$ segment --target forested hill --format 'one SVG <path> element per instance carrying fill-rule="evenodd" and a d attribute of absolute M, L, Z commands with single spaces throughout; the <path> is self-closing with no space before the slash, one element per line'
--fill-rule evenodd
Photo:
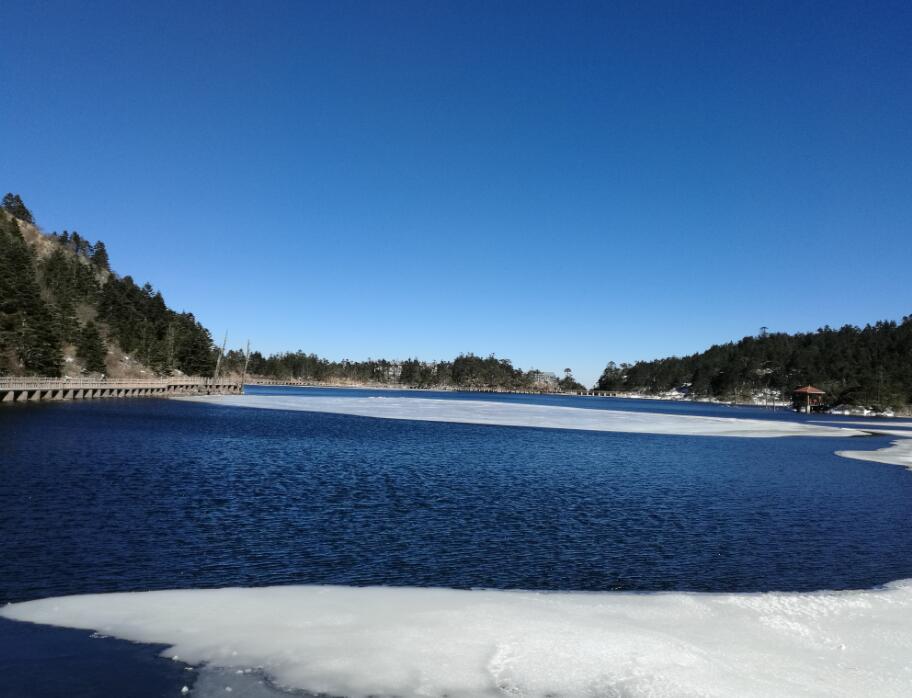
<path fill-rule="evenodd" d="M 848 325 L 838 329 L 826 327 L 810 333 L 790 334 L 761 332 L 760 336 L 746 337 L 737 342 L 714 346 L 699 354 L 619 365 L 609 362 L 597 385 L 598 389 L 641 391 L 657 393 L 686 386 L 693 395 L 737 399 L 769 389 L 787 394 L 796 387 L 811 384 L 828 392 L 831 404 L 852 404 L 882 407 L 898 407 L 912 404 L 912 314 L 899 321 L 884 321 L 861 328 Z"/>
<path fill-rule="evenodd" d="M 106 247 L 102 241 L 92 243 L 77 232 L 43 234 L 35 225 L 34 217 L 18 195 L 6 194 L 0 206 L 0 375 L 34 375 L 47 376 L 101 374 L 111 377 L 150 377 L 180 372 L 190 375 L 211 375 L 217 358 L 210 334 L 190 313 L 179 313 L 168 308 L 160 292 L 147 283 L 139 287 L 130 276 L 120 276 L 111 270 Z"/>

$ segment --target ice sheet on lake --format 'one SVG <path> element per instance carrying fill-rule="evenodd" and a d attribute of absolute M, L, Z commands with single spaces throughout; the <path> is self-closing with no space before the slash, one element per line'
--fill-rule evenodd
<path fill-rule="evenodd" d="M 333 696 L 377 696 L 475 698 L 486 696 L 564 697 L 635 696 L 908 696 L 912 690 L 912 579 L 877 590 L 803 593 L 729 594 L 663 593 L 548 593 L 401 588 L 297 587 L 146 592 L 66 597 L 14 604 L 0 610 L 5 618 L 91 630 L 134 641 L 169 644 L 166 654 L 194 664 L 204 663 L 225 675 L 256 666 L 279 686 Z"/>
<path fill-rule="evenodd" d="M 869 461 L 901 465 L 912 470 L 912 439 L 903 439 L 892 442 L 891 446 L 882 449 L 866 451 L 837 451 L 836 454 L 843 457 Z"/>
<path fill-rule="evenodd" d="M 912 429 L 912 422 L 906 421 L 882 421 L 864 420 L 862 421 L 840 421 L 839 423 L 844 425 L 861 426 L 866 428 L 875 427 L 884 427 L 900 429 Z M 816 423 L 825 424 L 832 424 L 832 421 L 814 420 L 810 420 Z"/>
<path fill-rule="evenodd" d="M 385 397 L 266 396 L 243 395 L 239 396 L 201 396 L 182 399 L 228 406 L 332 413 L 379 418 L 494 425 L 673 435 L 727 436 L 746 437 L 816 436 L 858 436 L 866 433 L 860 430 L 781 420 L 765 420 L 678 415 L 487 401 Z"/>

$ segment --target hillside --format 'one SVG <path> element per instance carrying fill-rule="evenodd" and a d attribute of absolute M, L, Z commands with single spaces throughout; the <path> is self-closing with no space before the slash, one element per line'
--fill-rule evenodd
<path fill-rule="evenodd" d="M 93 244 L 77 232 L 44 233 L 36 226 L 31 212 L 17 195 L 6 194 L 0 209 L 0 375 L 75 376 L 89 374 L 113 377 L 149 377 L 182 373 L 189 375 L 212 375 L 216 355 L 209 332 L 189 313 L 179 313 L 167 307 L 162 295 L 149 284 L 137 285 L 130 276 L 120 276 L 111 270 L 106 246 L 100 241 Z"/>
<path fill-rule="evenodd" d="M 620 365 L 609 363 L 597 384 L 597 389 L 637 391 L 657 393 L 683 387 L 693 396 L 729 399 L 741 399 L 769 390 L 786 396 L 798 386 L 812 384 L 828 392 L 830 404 L 865 405 L 880 408 L 912 405 L 912 314 L 899 321 L 883 321 L 861 328 L 849 325 L 837 329 L 825 327 L 814 332 L 793 334 L 762 332 L 759 336 L 742 338 L 739 342 L 713 346 L 702 353 Z"/>

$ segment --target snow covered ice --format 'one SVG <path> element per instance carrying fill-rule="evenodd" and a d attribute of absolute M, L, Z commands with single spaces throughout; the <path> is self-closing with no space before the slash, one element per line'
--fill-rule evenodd
<path fill-rule="evenodd" d="M 375 696 L 474 698 L 485 696 L 565 697 L 802 696 L 909 696 L 912 692 L 912 579 L 867 591 L 730 594 L 690 593 L 561 593 L 299 586 L 126 593 L 64 597 L 8 605 L 0 613 L 6 618 L 96 631 L 128 640 L 169 645 L 163 653 L 222 673 L 255 667 L 279 687 L 352 698 Z"/>
<path fill-rule="evenodd" d="M 384 397 L 267 396 L 200 396 L 181 399 L 227 406 L 332 413 L 378 418 L 510 426 L 676 435 L 759 437 L 804 436 L 857 436 L 866 434 L 860 430 L 780 420 L 765 420 L 678 415 L 488 401 Z"/>
<path fill-rule="evenodd" d="M 853 451 L 847 450 L 837 451 L 836 454 L 843 457 L 876 462 L 901 465 L 912 470 L 912 439 L 903 439 L 892 442 L 891 446 L 882 449 L 862 451 Z M 894 434 L 899 432 L 890 432 Z"/>

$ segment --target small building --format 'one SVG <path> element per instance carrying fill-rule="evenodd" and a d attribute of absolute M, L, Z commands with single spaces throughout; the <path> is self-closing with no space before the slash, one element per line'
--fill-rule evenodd
<path fill-rule="evenodd" d="M 821 408 L 824 404 L 825 391 L 810 385 L 795 389 L 792 393 L 793 404 L 796 410 L 800 412 L 810 413 Z"/>
<path fill-rule="evenodd" d="M 558 386 L 558 379 L 556 374 L 552 372 L 547 372 L 531 369 L 529 373 L 534 387 L 540 390 L 555 390 Z"/>

